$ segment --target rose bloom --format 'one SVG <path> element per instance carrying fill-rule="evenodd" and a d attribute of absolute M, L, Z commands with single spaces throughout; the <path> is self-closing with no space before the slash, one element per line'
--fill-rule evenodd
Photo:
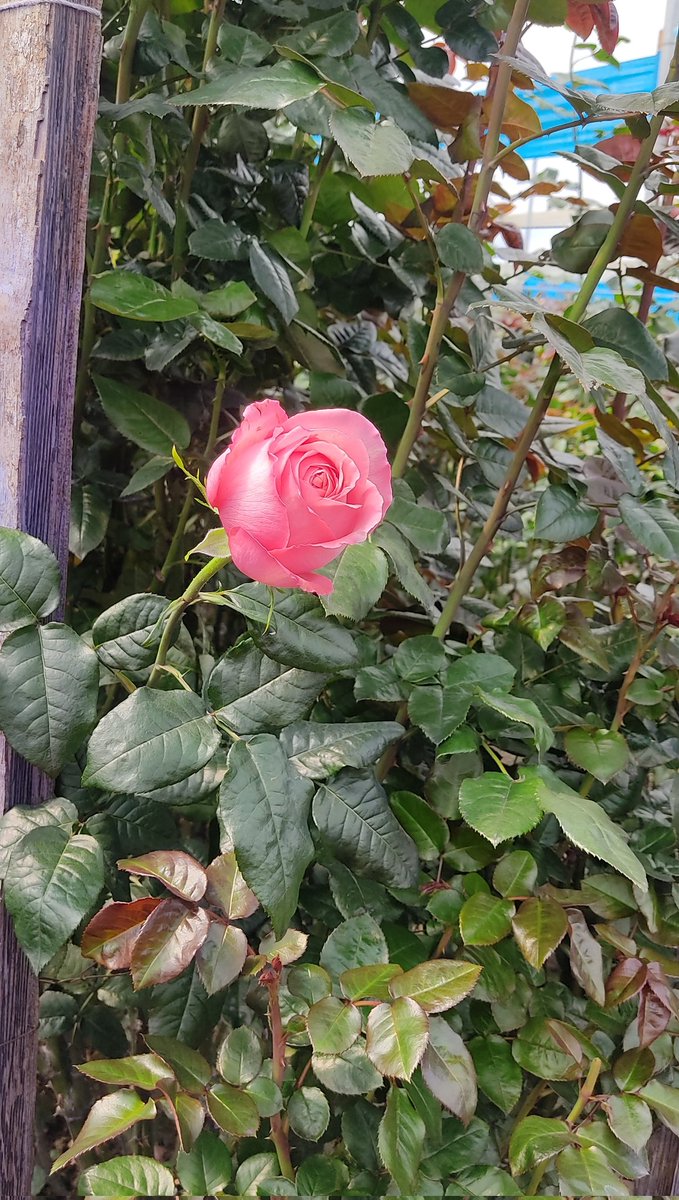
<path fill-rule="evenodd" d="M 391 473 L 385 445 L 375 426 L 360 413 L 344 409 L 315 410 L 289 417 L 277 401 L 268 398 L 248 406 L 227 450 L 213 464 L 207 476 L 207 500 L 216 509 L 227 534 L 234 564 L 252 579 L 272 586 L 297 588 L 323 595 L 332 592 L 332 581 L 315 572 L 333 560 L 346 546 L 363 542 L 382 519 L 392 500 Z"/>

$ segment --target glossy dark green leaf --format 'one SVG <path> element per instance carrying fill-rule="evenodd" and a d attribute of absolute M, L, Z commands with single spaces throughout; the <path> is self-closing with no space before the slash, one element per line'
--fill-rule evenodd
<path fill-rule="evenodd" d="M 225 1189 L 230 1181 L 233 1171 L 230 1152 L 222 1140 L 210 1129 L 204 1129 L 189 1153 L 180 1151 L 177 1156 L 177 1173 L 182 1186 L 188 1195 L 211 1195 Z"/>
<path fill-rule="evenodd" d="M 567 732 L 564 739 L 565 748 L 570 760 L 601 782 L 606 783 L 627 765 L 629 754 L 627 743 L 623 735 L 613 730 L 577 728 Z"/>
<path fill-rule="evenodd" d="M 385 791 L 373 776 L 346 769 L 330 781 L 320 786 L 313 800 L 313 820 L 335 856 L 359 873 L 398 887 L 410 887 L 417 878 L 417 850 L 412 840 L 405 832 L 391 811 Z"/>
<path fill-rule="evenodd" d="M 528 726 L 532 732 L 534 743 L 541 758 L 554 743 L 554 734 L 535 703 L 529 699 L 503 694 L 488 692 L 477 686 L 476 693 L 476 701 L 507 718 L 510 722 Z"/>
<path fill-rule="evenodd" d="M 380 927 L 371 915 L 366 914 L 347 919 L 335 928 L 328 937 L 320 955 L 321 965 L 333 975 L 339 977 L 346 971 L 376 964 L 388 964 L 389 956 L 386 940 Z"/>
<path fill-rule="evenodd" d="M 83 834 L 73 836 L 61 825 L 53 824 L 29 831 L 13 849 L 4 885 L 4 902 L 14 921 L 15 933 L 34 970 L 38 973 L 60 948 L 92 908 L 104 884 L 104 864 L 101 848 L 94 838 Z"/>
<path fill-rule="evenodd" d="M 520 1099 L 523 1086 L 523 1076 L 520 1068 L 512 1056 L 510 1045 L 500 1036 L 492 1034 L 472 1039 L 469 1045 L 477 1075 L 478 1086 L 492 1102 L 506 1114 L 510 1113 Z"/>
<path fill-rule="evenodd" d="M 69 529 L 69 551 L 79 563 L 104 540 L 108 526 L 111 506 L 110 497 L 97 486 L 89 483 L 72 487 Z"/>
<path fill-rule="evenodd" d="M 180 1086 L 190 1093 L 201 1095 L 209 1082 L 212 1072 L 209 1064 L 197 1051 L 173 1038 L 164 1036 L 147 1036 L 145 1040 L 151 1049 L 170 1066 Z"/>
<path fill-rule="evenodd" d="M 249 263 L 256 286 L 274 305 L 281 315 L 286 324 L 290 323 L 299 310 L 299 305 L 290 277 L 283 261 L 278 255 L 252 240 L 249 251 Z"/>
<path fill-rule="evenodd" d="M 193 693 L 182 691 L 165 692 L 149 688 L 140 688 L 104 717 L 90 739 L 83 781 L 86 785 L 121 792 L 143 792 L 176 783 L 202 768 L 213 755 L 219 742 L 219 732 L 201 700 Z"/>
<path fill-rule="evenodd" d="M 537 863 L 531 854 L 526 851 L 517 850 L 511 852 L 501 859 L 493 873 L 493 887 L 502 895 L 510 898 L 524 896 L 528 893 L 532 892 L 537 882 L 538 874 Z"/>
<path fill-rule="evenodd" d="M 247 584 L 233 590 L 224 597 L 224 601 L 241 613 L 249 621 L 253 622 L 252 638 L 268 656 L 288 666 L 323 673 L 339 671 L 356 666 L 358 659 L 357 648 L 350 632 L 325 616 L 315 597 L 295 592 L 284 594 L 281 599 L 276 601 L 272 612 L 269 590 L 260 584 Z"/>
<path fill-rule="evenodd" d="M 388 511 L 385 519 L 396 528 L 423 553 L 436 554 L 444 548 L 448 535 L 448 526 L 444 514 L 425 504 L 419 504 L 407 494 L 407 489 L 398 491 Z"/>
<path fill-rule="evenodd" d="M 20 805 L 9 809 L 0 817 L 0 880 L 4 879 L 13 853 L 27 835 L 35 828 L 54 826 L 61 826 L 67 833 L 71 832 L 78 816 L 77 808 L 69 801 L 57 798 L 35 806 Z"/>
<path fill-rule="evenodd" d="M 59 603 L 60 589 L 60 575 L 58 563 L 52 551 L 42 542 L 19 530 L 0 527 L 0 630 L 10 631 L 49 615 Z"/>
<path fill-rule="evenodd" d="M 537 506 L 535 524 L 535 537 L 545 540 L 559 542 L 569 542 L 587 535 L 593 528 L 597 519 L 596 511 L 580 501 L 576 495 L 569 488 L 559 485 L 551 485 L 541 494 Z"/>
<path fill-rule="evenodd" d="M 328 677 L 324 675 L 284 666 L 269 658 L 251 642 L 244 640 L 233 647 L 217 662 L 210 675 L 205 690 L 206 698 L 223 725 L 241 735 L 245 735 L 283 727 L 307 715 Z"/>
<path fill-rule="evenodd" d="M 413 1194 L 415 1190 L 415 1181 L 423 1153 L 426 1130 L 423 1122 L 403 1089 L 392 1086 L 389 1092 L 384 1116 L 379 1128 L 378 1139 L 379 1153 L 382 1162 L 394 1180 L 403 1195 Z"/>
<path fill-rule="evenodd" d="M 403 727 L 397 722 L 354 722 L 343 724 L 309 722 L 288 723 L 281 733 L 280 740 L 291 762 L 299 773 L 311 779 L 323 779 L 340 771 L 343 767 L 366 768 L 378 763 L 384 750 L 403 735 Z"/>
<path fill-rule="evenodd" d="M 209 1111 L 215 1122 L 223 1131 L 236 1137 L 253 1137 L 256 1133 L 260 1123 L 259 1113 L 253 1099 L 244 1092 L 230 1085 L 223 1083 L 217 1083 L 207 1092 L 207 1102 Z"/>
<path fill-rule="evenodd" d="M 448 840 L 448 829 L 441 817 L 435 813 L 426 801 L 412 792 L 399 791 L 391 794 L 390 804 L 400 824 L 406 831 L 416 845 L 420 858 L 427 860 L 434 860 L 444 851 Z"/>
<path fill-rule="evenodd" d="M 654 1079 L 641 1088 L 639 1092 L 640 1097 L 646 1102 L 663 1123 L 679 1137 L 679 1096 L 676 1088 Z"/>
<path fill-rule="evenodd" d="M 619 351 L 651 380 L 667 380 L 668 374 L 667 359 L 643 323 L 629 311 L 622 307 L 608 307 L 587 318 L 584 324 L 599 345 Z"/>
<path fill-rule="evenodd" d="M 195 312 L 198 308 L 194 300 L 174 295 L 158 281 L 135 272 L 120 270 L 114 270 L 95 276 L 90 288 L 90 300 L 96 307 L 116 315 L 139 321 L 173 321 Z"/>
<path fill-rule="evenodd" d="M 408 136 L 396 125 L 388 121 L 376 122 L 372 113 L 360 108 L 333 109 L 330 118 L 331 133 L 347 159 L 356 169 L 361 176 L 395 175 L 407 171 L 413 161 L 414 151 Z"/>
<path fill-rule="evenodd" d="M 430 1022 L 430 1040 L 422 1060 L 422 1074 L 426 1085 L 442 1104 L 459 1118 L 464 1124 L 468 1124 L 476 1109 L 477 1097 L 476 1075 L 472 1059 L 462 1039 L 442 1017 L 431 1017 Z"/>
<path fill-rule="evenodd" d="M 92 642 L 100 661 L 111 670 L 120 670 L 126 673 L 142 671 L 153 663 L 161 637 L 160 618 L 168 606 L 167 598 L 147 593 L 130 595 L 105 611 L 96 620 L 92 628 Z"/>
<path fill-rule="evenodd" d="M 679 561 L 679 521 L 666 503 L 658 500 L 640 500 L 626 493 L 620 499 L 620 515 L 633 536 L 649 554 L 666 561 L 675 562 Z"/>
<path fill-rule="evenodd" d="M 466 945 L 491 945 L 503 939 L 511 931 L 511 921 L 514 910 L 514 906 L 511 901 L 494 897 L 484 892 L 478 892 L 468 898 L 461 910 L 459 918 L 461 935 Z"/>
<path fill-rule="evenodd" d="M 463 272 L 468 275 L 481 273 L 483 266 L 483 252 L 481 244 L 476 236 L 464 225 L 452 223 L 443 227 L 436 236 L 436 247 L 440 258 L 444 265 L 456 271 Z"/>
<path fill-rule="evenodd" d="M 298 62 L 280 60 L 271 66 L 259 67 L 240 67 L 221 71 L 208 83 L 189 93 L 182 93 L 173 97 L 171 102 L 178 105 L 208 104 L 213 105 L 236 105 L 248 108 L 282 109 L 292 103 L 310 97 L 323 86 L 323 82 L 312 70 Z"/>
<path fill-rule="evenodd" d="M 98 664 L 94 653 L 74 631 L 62 624 L 51 623 L 44 625 L 27 625 L 17 629 L 6 638 L 0 651 L 0 728 L 13 748 L 30 762 L 53 776 L 71 759 L 94 723 L 99 682 Z"/>
<path fill-rule="evenodd" d="M 343 1095 L 362 1095 L 382 1086 L 382 1077 L 367 1057 L 365 1050 L 360 1043 L 356 1043 L 341 1055 L 314 1055 L 312 1061 L 313 1073 L 320 1084 L 328 1090 Z"/>
<path fill-rule="evenodd" d="M 96 375 L 94 382 L 106 415 L 118 431 L 135 444 L 155 455 L 170 456 L 174 445 L 181 449 L 186 447 L 190 439 L 190 430 L 185 418 L 177 411 L 154 397 L 137 391 L 118 381 Z"/>
<path fill-rule="evenodd" d="M 579 1148 L 572 1146 L 565 1149 L 560 1153 L 556 1162 L 562 1194 L 609 1196 L 628 1196 L 632 1194 L 627 1185 L 608 1163 L 606 1156 L 598 1147 Z"/>
<path fill-rule="evenodd" d="M 386 586 L 388 577 L 388 564 L 384 552 L 371 541 L 346 547 L 332 572 L 333 591 L 322 600 L 325 611 L 331 615 L 346 618 L 355 622 L 362 620 L 379 600 Z"/>
<path fill-rule="evenodd" d="M 317 1087 L 302 1087 L 295 1091 L 288 1102 L 287 1115 L 292 1129 L 299 1136 L 309 1141 L 318 1141 L 326 1130 L 330 1120 L 330 1109 L 325 1094 Z"/>
<path fill-rule="evenodd" d="M 247 1026 L 241 1026 L 232 1030 L 220 1044 L 217 1055 L 217 1069 L 225 1081 L 239 1088 L 252 1081 L 260 1071 L 263 1057 L 261 1043 L 255 1031 Z"/>
<path fill-rule="evenodd" d="M 233 844 L 240 869 L 247 883 L 270 915 L 277 935 L 282 936 L 296 908 L 300 883 L 314 851 L 307 824 L 312 787 L 308 780 L 303 780 L 289 763 L 279 742 L 271 735 L 261 734 L 247 742 L 237 742 L 230 751 L 228 770 L 220 789 L 219 816 L 221 827 Z"/>
<path fill-rule="evenodd" d="M 553 1157 L 568 1145 L 572 1138 L 572 1134 L 564 1120 L 530 1115 L 521 1120 L 513 1129 L 509 1148 L 509 1157 L 512 1170 L 515 1174 L 521 1175 L 533 1169 L 540 1163 Z"/>

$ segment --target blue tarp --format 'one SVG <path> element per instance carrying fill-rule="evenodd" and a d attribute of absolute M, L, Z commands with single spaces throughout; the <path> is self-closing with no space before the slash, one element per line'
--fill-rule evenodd
<path fill-rule="evenodd" d="M 618 67 L 603 65 L 595 69 L 577 73 L 575 84 L 567 84 L 594 94 L 608 92 L 619 94 L 650 91 L 656 88 L 658 81 L 660 54 L 623 63 Z M 543 158 L 564 151 L 573 151 L 576 143 L 592 145 L 603 138 L 610 136 L 615 128 L 615 122 L 607 121 L 600 124 L 594 123 L 575 130 L 564 130 L 547 137 L 542 137 L 517 151 L 525 159 Z M 520 93 L 522 97 L 536 109 L 545 130 L 575 118 L 578 114 L 563 96 L 539 83 L 533 91 Z"/>

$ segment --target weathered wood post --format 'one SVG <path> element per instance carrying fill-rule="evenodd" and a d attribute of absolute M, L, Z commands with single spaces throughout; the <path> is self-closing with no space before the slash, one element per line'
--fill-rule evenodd
<path fill-rule="evenodd" d="M 0 0 L 0 217 L 0 525 L 21 528 L 48 543 L 66 568 L 72 441 L 72 410 L 83 268 L 88 187 L 101 51 L 100 0 Z M 37 985 L 3 910 L 0 914 L 0 1196 L 5 1200 L 20 1200 L 31 1195 L 36 1062 Z M 48 797 L 52 783 L 0 745 L 0 812 L 17 804 L 34 804 Z"/>

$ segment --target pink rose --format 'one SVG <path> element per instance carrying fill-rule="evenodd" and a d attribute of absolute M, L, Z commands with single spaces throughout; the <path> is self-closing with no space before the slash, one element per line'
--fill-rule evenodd
<path fill-rule="evenodd" d="M 272 586 L 294 587 L 324 595 L 332 592 L 332 581 L 314 572 L 334 559 L 345 546 L 363 542 L 382 519 L 392 500 L 391 473 L 383 440 L 371 422 L 357 412 L 343 409 L 317 410 L 288 417 L 277 401 L 266 399 L 248 406 L 227 450 L 212 464 L 207 479 L 207 496 L 228 534 L 233 562 L 246 576 Z"/>

